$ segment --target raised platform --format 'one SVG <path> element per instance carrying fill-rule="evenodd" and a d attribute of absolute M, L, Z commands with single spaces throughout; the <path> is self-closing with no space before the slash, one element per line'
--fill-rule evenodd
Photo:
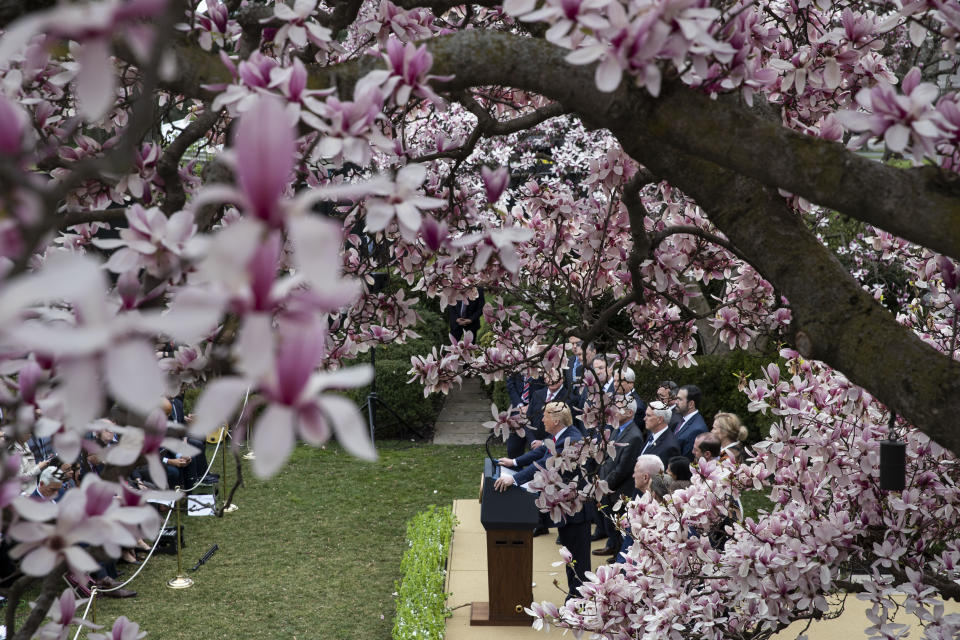
<path fill-rule="evenodd" d="M 448 606 L 453 609 L 452 617 L 447 620 L 445 640 L 519 640 L 563 636 L 563 631 L 553 629 L 546 635 L 529 627 L 496 627 L 470 626 L 470 602 L 487 600 L 486 549 L 485 533 L 480 522 L 480 505 L 477 499 L 454 500 L 453 511 L 459 521 L 452 538 L 447 577 Z M 560 560 L 554 529 L 549 534 L 534 538 L 533 564 L 534 598 L 537 602 L 545 600 L 560 603 L 565 598 L 566 578 L 563 566 L 553 567 L 552 563 Z M 859 639 L 867 637 L 864 631 L 868 624 L 864 602 L 852 597 L 847 599 L 845 612 L 838 619 L 816 622 L 808 629 L 806 635 L 811 640 Z M 794 640 L 803 628 L 799 622 L 775 636 L 784 640 Z M 921 638 L 922 631 L 910 615 L 896 621 L 915 625 L 909 638 Z M 945 613 L 960 613 L 960 605 L 949 601 L 945 607 Z M 596 542 L 592 548 L 599 548 L 604 542 Z M 594 556 L 592 560 L 603 560 Z"/>

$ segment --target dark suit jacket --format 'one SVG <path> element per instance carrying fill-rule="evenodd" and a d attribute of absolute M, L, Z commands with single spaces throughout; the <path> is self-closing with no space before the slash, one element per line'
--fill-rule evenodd
<path fill-rule="evenodd" d="M 674 408 L 669 422 L 668 426 L 671 431 L 675 431 L 676 427 L 682 423 L 683 419 L 682 415 Z"/>
<path fill-rule="evenodd" d="M 643 445 L 643 439 L 639 428 L 635 422 L 631 421 L 621 433 L 614 438 L 614 442 L 624 446 L 617 446 L 614 456 L 603 463 L 599 471 L 599 478 L 607 482 L 613 496 L 626 492 L 633 486 L 633 469 L 640 451 Z"/>
<path fill-rule="evenodd" d="M 516 373 L 509 376 L 506 381 L 506 388 L 512 406 L 520 406 L 524 404 L 522 400 L 522 395 L 524 383 L 524 376 L 520 373 Z M 539 378 L 532 378 L 530 381 L 530 392 L 531 396 L 535 391 L 544 387 L 543 379 Z"/>
<path fill-rule="evenodd" d="M 547 397 L 550 392 L 545 386 L 531 393 L 530 401 L 526 415 L 530 423 L 530 427 L 527 432 L 527 439 L 529 443 L 535 440 L 544 440 L 548 435 L 543 424 L 543 417 L 545 406 L 547 402 Z M 573 407 L 573 400 L 570 396 L 569 390 L 565 387 L 561 387 L 552 401 L 557 402 L 564 402 L 569 406 Z"/>
<path fill-rule="evenodd" d="M 649 446 L 644 443 L 641 447 L 641 451 L 640 455 L 657 455 L 663 463 L 665 469 L 667 468 L 669 460 L 673 457 L 681 455 L 681 449 L 680 444 L 673 432 L 668 427 L 660 436 L 653 445 Z"/>
<path fill-rule="evenodd" d="M 517 487 L 533 479 L 534 475 L 538 470 L 535 463 L 542 467 L 550 456 L 550 452 L 546 445 L 541 446 L 517 458 L 518 467 L 521 467 L 521 459 L 526 463 L 516 474 L 514 478 Z M 583 434 L 574 426 L 570 426 L 561 435 L 556 444 L 556 449 L 558 453 L 562 452 L 568 439 L 571 443 L 583 440 Z"/>
<path fill-rule="evenodd" d="M 692 450 L 696 436 L 709 430 L 705 421 L 699 411 L 689 419 L 686 424 L 682 423 L 676 427 L 675 434 L 681 448 L 681 454 L 692 461 Z"/>
<path fill-rule="evenodd" d="M 475 338 L 480 327 L 480 320 L 485 302 L 483 288 L 478 288 L 478 297 L 472 300 L 469 300 L 465 306 L 459 303 L 448 306 L 446 310 L 450 327 L 450 332 L 457 340 L 461 340 L 465 331 L 471 331 Z M 470 324 L 464 327 L 456 323 L 457 318 L 466 318 L 470 320 Z"/>
<path fill-rule="evenodd" d="M 572 355 L 568 358 L 566 368 L 564 374 L 565 385 L 570 389 L 575 389 L 576 386 L 581 384 L 584 371 L 584 365 L 583 360 Z"/>

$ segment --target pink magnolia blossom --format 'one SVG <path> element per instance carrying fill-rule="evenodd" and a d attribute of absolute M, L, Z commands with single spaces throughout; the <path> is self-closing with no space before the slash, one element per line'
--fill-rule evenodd
<path fill-rule="evenodd" d="M 89 640 L 140 640 L 148 635 L 140 630 L 138 623 L 131 621 L 125 616 L 120 616 L 115 620 L 112 628 L 109 634 L 94 633 L 88 634 Z"/>
<path fill-rule="evenodd" d="M 320 393 L 329 388 L 347 388 L 367 384 L 372 373 L 367 365 L 333 372 L 316 372 L 324 354 L 324 329 L 314 321 L 303 318 L 284 319 L 282 338 L 277 345 L 253 345 L 262 361 L 245 365 L 255 376 L 251 382 L 257 386 L 268 401 L 267 407 L 253 428 L 252 445 L 257 454 L 254 470 L 260 477 L 269 477 L 276 473 L 291 454 L 297 434 L 312 445 L 320 445 L 330 438 L 332 428 L 342 446 L 353 454 L 366 459 L 373 459 L 377 456 L 366 434 L 366 424 L 353 403 L 338 395 Z M 191 434 L 205 435 L 227 420 L 250 383 L 240 377 L 223 377 L 209 384 L 199 399 Z M 261 340 L 270 340 L 269 333 L 261 333 Z"/>

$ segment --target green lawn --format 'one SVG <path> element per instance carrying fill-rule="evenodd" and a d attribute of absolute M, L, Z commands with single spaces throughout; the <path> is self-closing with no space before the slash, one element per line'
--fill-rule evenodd
<path fill-rule="evenodd" d="M 322 451 L 300 445 L 281 474 L 264 483 L 245 472 L 246 483 L 234 501 L 241 509 L 222 518 L 186 517 L 184 563 L 189 568 L 215 542 L 220 550 L 197 573 L 186 573 L 196 581 L 193 587 L 179 592 L 166 587 L 165 582 L 177 573 L 174 556 L 156 556 L 131 586 L 140 593 L 136 599 L 96 601 L 96 622 L 110 624 L 120 614 L 140 622 L 151 638 L 196 640 L 213 639 L 256 639 L 389 640 L 394 612 L 393 594 L 403 551 L 406 520 L 431 504 L 450 504 L 453 499 L 477 496 L 484 454 L 481 446 L 444 447 L 397 442 L 377 443 L 381 458 L 375 463 L 360 462 L 334 445 Z"/>
<path fill-rule="evenodd" d="M 430 504 L 448 505 L 456 498 L 477 498 L 484 453 L 482 446 L 438 446 L 387 441 L 377 443 L 381 459 L 375 463 L 361 462 L 334 445 L 321 450 L 299 445 L 283 472 L 266 482 L 255 479 L 245 461 L 245 486 L 237 492 L 238 511 L 218 517 L 185 517 L 184 569 L 191 567 L 213 543 L 220 545 L 212 559 L 196 573 L 185 572 L 196 581 L 193 587 L 180 591 L 169 589 L 165 582 L 176 575 L 176 557 L 157 554 L 132 584 L 139 597 L 121 600 L 96 599 L 95 622 L 109 626 L 121 614 L 140 623 L 152 638 L 163 640 L 262 639 L 337 640 L 389 640 L 393 622 L 395 585 L 404 548 L 405 523 Z M 762 495 L 743 496 L 748 516 L 771 505 Z M 231 460 L 227 468 L 231 482 L 234 476 Z M 25 616 L 27 604 L 20 604 Z"/>

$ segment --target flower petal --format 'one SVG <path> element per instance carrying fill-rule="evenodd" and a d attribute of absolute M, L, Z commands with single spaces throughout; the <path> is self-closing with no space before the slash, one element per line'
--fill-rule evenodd
<path fill-rule="evenodd" d="M 106 381 L 114 397 L 128 408 L 147 413 L 158 406 L 165 391 L 164 379 L 153 350 L 145 341 L 129 340 L 114 347 L 105 354 L 105 375 Z"/>
<path fill-rule="evenodd" d="M 368 460 L 377 460 L 377 453 L 368 435 L 368 425 L 353 402 L 341 396 L 331 395 L 323 395 L 318 400 L 319 404 L 329 418 L 339 443 L 350 453 L 360 458 Z"/>
<path fill-rule="evenodd" d="M 288 458 L 294 447 L 294 422 L 295 416 L 292 410 L 288 407 L 280 405 L 270 405 L 258 420 L 254 429 L 252 440 L 252 445 L 256 456 L 253 462 L 253 471 L 259 478 L 267 478 L 272 476 L 280 470 Z"/>

